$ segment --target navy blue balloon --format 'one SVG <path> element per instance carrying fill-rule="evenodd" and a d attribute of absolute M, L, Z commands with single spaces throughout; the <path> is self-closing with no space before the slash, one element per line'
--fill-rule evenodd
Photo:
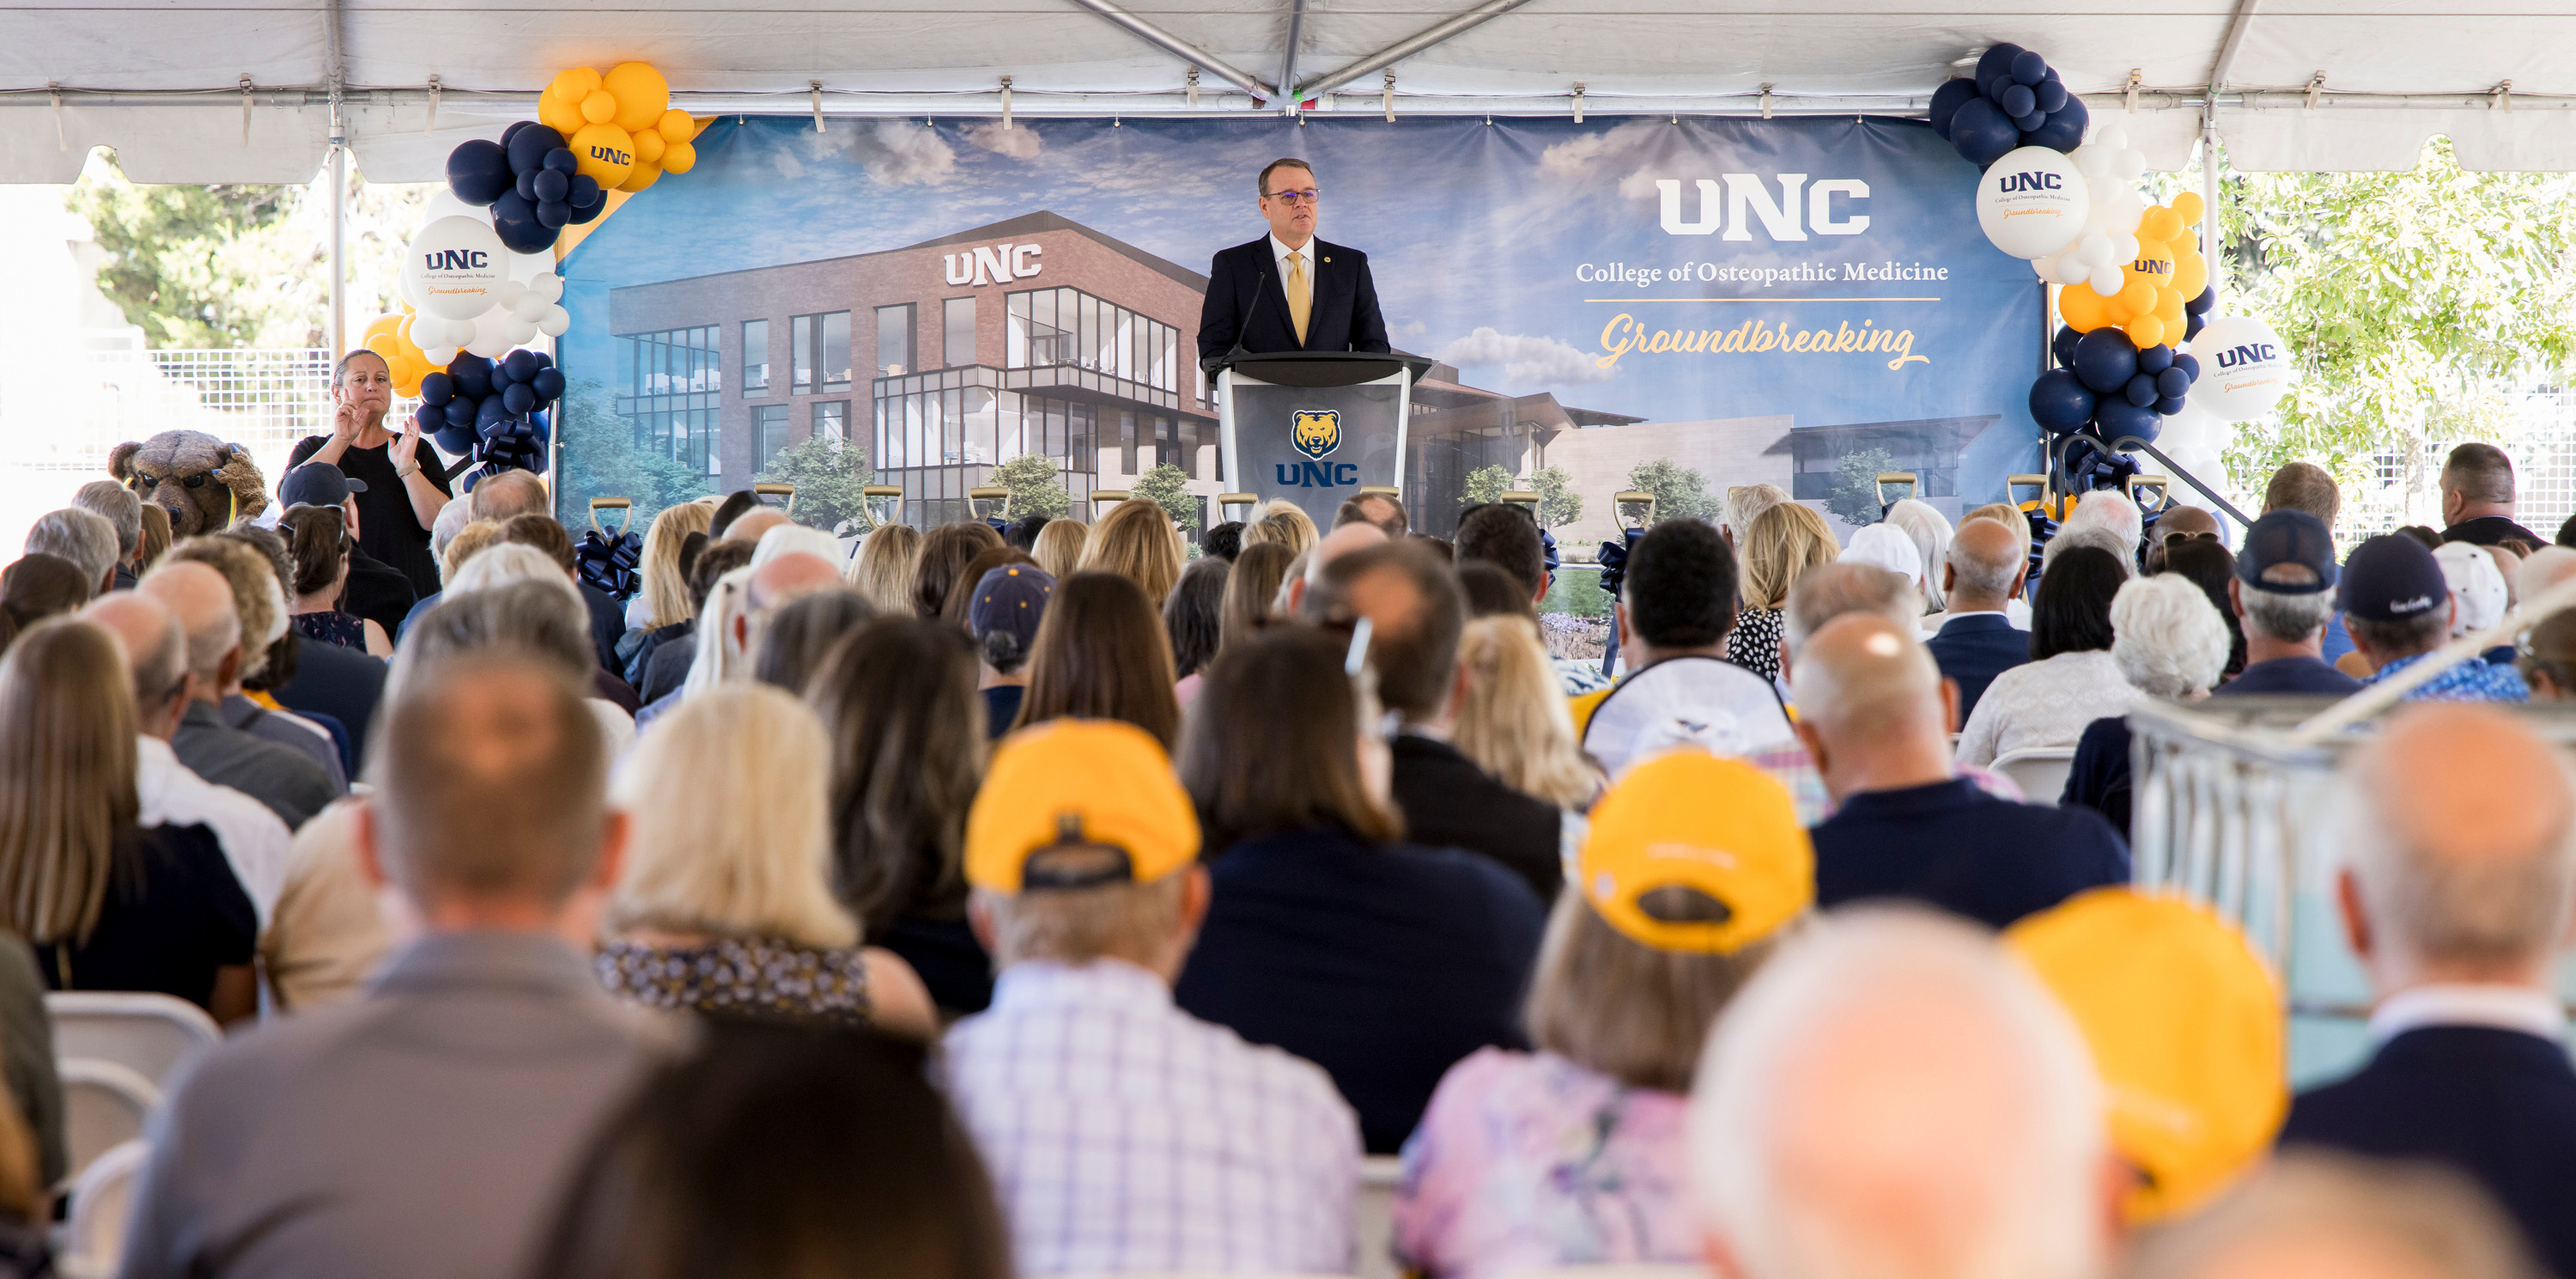
<path fill-rule="evenodd" d="M 2062 83 L 2052 78 L 2043 81 L 2034 87 L 2034 97 L 2038 109 L 2047 113 L 2054 113 L 2062 109 L 2069 96 Z"/>
<path fill-rule="evenodd" d="M 561 398 L 565 388 L 565 380 L 561 370 L 550 367 L 542 367 L 537 370 L 530 384 L 540 399 L 550 401 Z"/>
<path fill-rule="evenodd" d="M 2162 423 L 2152 407 L 2133 404 L 2124 397 L 2105 397 L 2098 403 L 2094 419 L 2098 433 L 2107 441 L 2115 442 L 2125 437 L 2133 437 L 2152 442 Z"/>
<path fill-rule="evenodd" d="M 529 353 L 535 361 L 538 368 L 542 369 L 554 367 L 554 362 L 551 356 L 545 352 L 532 350 Z"/>
<path fill-rule="evenodd" d="M 2195 383 L 2200 374 L 2200 364 L 2196 357 L 2188 353 L 2178 353 L 2174 357 L 2174 367 L 2183 370 L 2189 379 Z"/>
<path fill-rule="evenodd" d="M 2047 126 L 2047 116 L 2035 110 L 2027 114 L 2012 117 L 2012 122 L 2016 130 L 2025 135 L 2033 134 Z"/>
<path fill-rule="evenodd" d="M 444 409 L 423 402 L 415 408 L 413 417 L 418 429 L 425 433 L 433 433 L 446 427 L 445 414 Z"/>
<path fill-rule="evenodd" d="M 2160 396 L 2156 375 L 2141 372 L 2131 377 L 2123 389 L 2123 396 L 2130 404 L 2142 407 L 2150 407 Z"/>
<path fill-rule="evenodd" d="M 578 204 L 573 205 L 571 214 L 567 221 L 567 225 L 583 225 L 596 220 L 607 209 L 604 197 L 587 206 Z"/>
<path fill-rule="evenodd" d="M 506 126 L 499 140 L 505 151 L 518 133 L 536 124 L 535 120 L 516 120 Z"/>
<path fill-rule="evenodd" d="M 491 362 L 486 358 L 468 353 L 461 353 L 448 367 L 447 372 L 453 380 L 455 395 L 468 400 L 480 400 L 489 394 L 491 389 Z"/>
<path fill-rule="evenodd" d="M 499 368 L 504 371 L 510 383 L 529 384 L 542 366 L 538 362 L 535 352 L 524 349 L 510 351 L 499 362 Z"/>
<path fill-rule="evenodd" d="M 2014 84 L 2008 72 L 1980 81 L 1981 94 L 1990 101 L 1999 102 L 2004 94 Z"/>
<path fill-rule="evenodd" d="M 516 194 L 533 204 L 536 199 L 534 179 L 541 170 L 519 170 L 514 179 L 513 190 Z"/>
<path fill-rule="evenodd" d="M 551 152 L 567 149 L 566 140 L 559 132 L 548 126 L 538 124 L 517 132 L 510 139 L 507 150 L 510 166 L 514 172 L 525 172 L 546 167 L 546 159 Z"/>
<path fill-rule="evenodd" d="M 458 145 L 447 159 L 446 170 L 449 187 L 460 201 L 475 207 L 489 206 L 510 188 L 513 178 L 505 152 L 498 143 L 475 138 Z"/>
<path fill-rule="evenodd" d="M 1963 158 L 1984 169 L 2021 144 L 2020 130 L 1991 102 L 1980 98 L 1963 104 L 1953 117 L 1948 137 L 1957 153 Z"/>
<path fill-rule="evenodd" d="M 2160 374 L 2173 364 L 2174 352 L 2170 346 L 2160 343 L 2138 351 L 2138 366 L 2141 373 Z"/>
<path fill-rule="evenodd" d="M 532 173 L 527 185 L 532 188 L 531 193 L 538 202 L 561 202 L 567 199 L 571 186 L 570 176 L 549 166 Z"/>
<path fill-rule="evenodd" d="M 577 172 L 577 159 L 568 147 L 560 147 L 547 153 L 543 162 L 544 168 L 565 174 L 568 178 Z"/>
<path fill-rule="evenodd" d="M 2187 313 L 2184 340 L 2188 342 L 2194 339 L 2206 326 L 2205 315 L 2197 313 Z"/>
<path fill-rule="evenodd" d="M 443 371 L 433 371 L 424 375 L 420 382 L 420 398 L 424 404 L 442 407 L 453 397 L 455 388 L 453 379 Z"/>
<path fill-rule="evenodd" d="M 2009 76 L 2015 60 L 2026 51 L 2020 46 L 2007 42 L 1996 44 L 1981 55 L 1975 69 L 1975 78 L 1981 85 L 1989 83 L 1998 77 Z"/>
<path fill-rule="evenodd" d="M 2057 363 L 2061 368 L 2072 368 L 2076 344 L 2083 334 L 2069 327 L 2061 327 L 2052 340 L 2051 348 Z"/>
<path fill-rule="evenodd" d="M 2191 375 L 2178 367 L 2169 367 L 2155 375 L 2155 383 L 2160 399 L 2177 399 L 2187 395 L 2194 379 Z"/>
<path fill-rule="evenodd" d="M 1963 103 L 1980 95 L 1976 81 L 1966 78 L 1951 78 L 1938 86 L 1931 98 L 1928 120 L 1934 130 L 1946 137 L 1951 118 Z"/>
<path fill-rule="evenodd" d="M 2024 50 L 2012 60 L 2008 71 L 2018 84 L 2025 86 L 2036 86 L 2045 80 L 2049 71 L 2048 65 L 2043 57 L 2035 51 Z"/>
<path fill-rule="evenodd" d="M 499 399 L 510 414 L 523 414 L 534 408 L 537 398 L 533 388 L 523 383 L 513 383 L 504 389 Z"/>
<path fill-rule="evenodd" d="M 2036 107 L 2036 96 L 2032 89 L 2021 83 L 2014 83 L 2005 87 L 1995 102 L 2007 115 L 2018 118 L 2032 115 Z"/>
<path fill-rule="evenodd" d="M 535 207 L 536 222 L 542 227 L 551 230 L 558 230 L 569 222 L 573 210 L 569 204 L 561 201 L 540 201 Z"/>
<path fill-rule="evenodd" d="M 600 203 L 605 196 L 595 179 L 587 175 L 577 173 L 572 177 L 567 200 L 578 208 Z"/>
<path fill-rule="evenodd" d="M 2124 333 L 2116 328 L 2105 326 L 2086 333 L 2077 344 L 2074 369 L 2085 385 L 2101 395 L 2111 395 L 2120 392 L 2138 372 L 2136 350 Z"/>
<path fill-rule="evenodd" d="M 2049 112 L 2045 124 L 2035 130 L 2027 141 L 2028 145 L 2043 146 L 2063 152 L 2071 152 L 2082 143 L 2083 133 L 2089 121 L 2089 115 L 2080 99 L 2069 94 L 2061 108 Z"/>
<path fill-rule="evenodd" d="M 2178 414 L 2187 404 L 2186 396 L 2168 396 L 2159 399 L 2153 408 L 2158 415 L 2168 417 Z"/>
<path fill-rule="evenodd" d="M 2204 288 L 2203 292 L 2186 302 L 2185 307 L 2186 313 L 2190 315 L 2203 315 L 2214 308 L 2216 298 L 2214 284 Z"/>
<path fill-rule="evenodd" d="M 448 453 L 460 455 L 470 452 L 476 442 L 476 437 L 470 425 L 459 427 L 442 425 L 433 435 L 438 447 Z"/>
<path fill-rule="evenodd" d="M 470 428 L 474 422 L 477 410 L 477 403 L 475 399 L 460 395 L 450 399 L 440 411 L 446 426 L 458 428 Z"/>
<path fill-rule="evenodd" d="M 483 400 L 477 410 L 474 426 L 477 432 L 488 437 L 494 427 L 512 418 L 502 396 L 495 395 Z"/>
<path fill-rule="evenodd" d="M 2098 398 L 2068 369 L 2055 369 L 2042 374 L 2035 381 L 2029 394 L 2029 407 L 2034 421 L 2053 433 L 2063 434 L 2079 430 L 2094 414 Z"/>
<path fill-rule="evenodd" d="M 557 229 L 543 226 L 537 218 L 534 203 L 522 198 L 514 191 L 501 197 L 493 206 L 494 228 L 505 247 L 517 253 L 536 253 L 552 247 L 557 236 Z"/>

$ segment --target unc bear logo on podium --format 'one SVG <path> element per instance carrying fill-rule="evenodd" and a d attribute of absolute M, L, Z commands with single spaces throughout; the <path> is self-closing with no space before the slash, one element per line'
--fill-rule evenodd
<path fill-rule="evenodd" d="M 1339 443 L 1339 412 L 1335 410 L 1301 410 L 1295 412 L 1292 433 L 1293 446 L 1308 457 L 1319 460 L 1335 451 Z"/>

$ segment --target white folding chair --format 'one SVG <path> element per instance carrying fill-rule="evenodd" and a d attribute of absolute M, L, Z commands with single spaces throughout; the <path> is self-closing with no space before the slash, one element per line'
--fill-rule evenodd
<path fill-rule="evenodd" d="M 57 1062 L 64 1105 L 64 1130 L 70 1178 L 79 1178 L 93 1162 L 117 1146 L 142 1137 L 146 1117 L 161 1098 L 157 1087 L 140 1073 L 120 1063 L 68 1057 Z"/>
<path fill-rule="evenodd" d="M 83 1059 L 116 1063 L 131 1068 L 157 1088 L 166 1087 L 174 1070 L 198 1051 L 221 1042 L 222 1034 L 216 1022 L 198 1006 L 168 995 L 154 993 L 73 991 L 49 993 L 45 1001 L 54 1026 L 54 1047 L 57 1060 Z"/>
<path fill-rule="evenodd" d="M 103 1152 L 82 1172 L 70 1193 L 66 1225 L 57 1232 L 57 1272 L 66 1279 L 107 1279 L 117 1272 L 134 1190 L 149 1150 L 146 1142 L 132 1139 Z"/>
<path fill-rule="evenodd" d="M 1392 1204 L 1401 1173 L 1401 1161 L 1395 1156 L 1371 1156 L 1362 1160 L 1360 1183 L 1354 1206 L 1353 1237 L 1357 1255 L 1356 1271 L 1360 1279 L 1397 1279 L 1399 1272 L 1393 1256 Z"/>
<path fill-rule="evenodd" d="M 2033 747 L 2008 752 L 1996 758 L 1989 766 L 1990 770 L 2010 778 L 2022 790 L 2026 801 L 2037 804 L 2055 805 L 2063 793 L 2074 755 L 2072 747 Z"/>

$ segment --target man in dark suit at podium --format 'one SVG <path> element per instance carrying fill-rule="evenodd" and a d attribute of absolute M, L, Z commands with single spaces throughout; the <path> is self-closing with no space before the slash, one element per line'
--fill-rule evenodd
<path fill-rule="evenodd" d="M 1263 239 L 1221 250 L 1212 260 L 1198 341 L 1202 361 L 1226 354 L 1238 348 L 1251 353 L 1314 351 L 1387 353 L 1391 350 L 1365 253 L 1315 238 L 1320 196 L 1314 175 L 1302 160 L 1281 158 L 1264 167 L 1258 179 L 1259 207 L 1272 229 Z"/>

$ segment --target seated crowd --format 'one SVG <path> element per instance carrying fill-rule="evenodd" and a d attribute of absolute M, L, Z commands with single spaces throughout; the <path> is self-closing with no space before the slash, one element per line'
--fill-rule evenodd
<path fill-rule="evenodd" d="M 2332 697 L 2391 680 L 2420 702 L 2576 696 L 2576 613 L 2436 673 L 2429 655 L 2576 573 L 2576 551 L 2523 546 L 2502 454 L 2470 444 L 2445 469 L 2447 533 L 2372 537 L 2338 562 L 2331 479 L 2287 466 L 2233 554 L 2204 517 L 2088 495 L 2037 555 L 2022 511 L 1902 502 L 1840 547 L 1822 515 L 1764 484 L 1734 490 L 1719 521 L 1664 520 L 1634 542 L 1612 616 L 1625 674 L 1551 657 L 1536 619 L 1554 584 L 1552 542 L 1522 506 L 1472 506 L 1447 542 L 1417 535 L 1390 498 L 1346 503 L 1329 529 L 1282 503 L 1188 543 L 1158 505 L 1128 500 L 1098 519 L 878 527 L 850 546 L 742 493 L 669 507 L 650 522 L 633 601 L 585 583 L 541 478 L 503 472 L 436 510 L 428 594 L 362 550 L 351 477 L 316 458 L 284 475 L 275 516 L 170 543 L 113 483 L 40 520 L 0 583 L 0 1263 L 41 1258 L 49 1198 L 69 1169 L 44 990 L 161 992 L 227 1025 L 152 1116 L 118 1272 L 159 1275 L 1325 1274 L 1383 1265 L 1474 1279 L 1592 1263 L 1704 1264 L 1728 1279 L 2212 1276 L 2326 1267 L 2498 1279 L 2576 1272 L 2576 1084 L 2550 974 L 2576 930 L 2576 791 L 2552 745 L 2492 706 L 2403 707 L 2343 767 L 2341 921 L 2377 992 L 2366 1067 L 2291 1097 L 2278 984 L 2236 927 L 2204 908 L 2128 889 L 2130 713 L 2211 696 Z M 1390 1258 L 1359 1256 L 1353 1213 L 1368 1156 L 1398 1156 Z M 2063 795 L 2023 796 L 2008 769 L 2029 751 L 2072 753 Z"/>

